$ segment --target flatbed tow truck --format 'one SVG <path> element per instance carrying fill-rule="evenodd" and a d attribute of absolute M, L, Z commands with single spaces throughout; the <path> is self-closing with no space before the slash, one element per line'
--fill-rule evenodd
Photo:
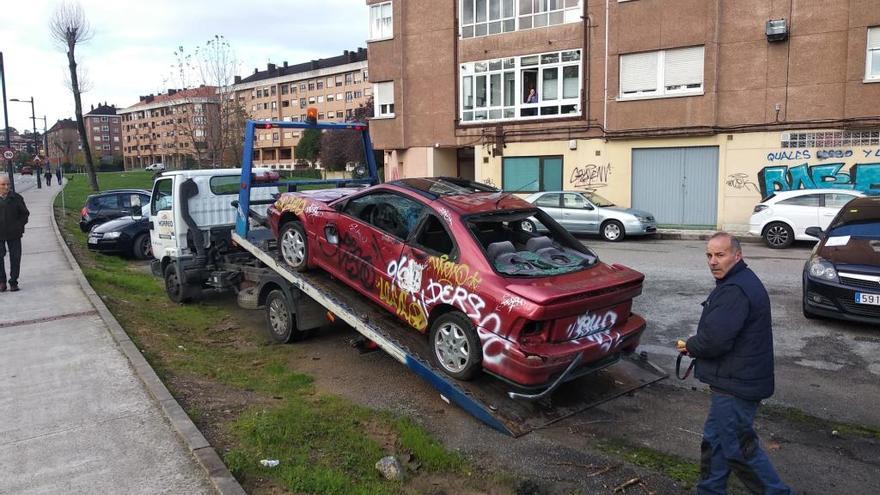
<path fill-rule="evenodd" d="M 256 195 L 252 192 L 264 187 L 294 191 L 305 185 L 350 186 L 354 184 L 372 185 L 378 182 L 377 169 L 367 125 L 358 123 L 247 121 L 238 201 L 231 202 L 236 209 L 236 225 L 230 240 L 235 248 L 205 271 L 203 288 L 237 290 L 239 303 L 246 308 L 266 307 L 268 332 L 280 343 L 300 338 L 331 320 L 340 320 L 435 387 L 445 402 L 453 403 L 493 428 L 516 437 L 545 426 L 663 379 L 668 375 L 648 360 L 645 353 L 622 357 L 617 363 L 586 376 L 564 383 L 554 383 L 534 400 L 526 400 L 506 382 L 484 374 L 471 381 L 460 381 L 450 377 L 432 364 L 427 339 L 393 315 L 367 301 L 354 290 L 322 271 L 294 272 L 282 261 L 272 232 L 265 226 L 265 216 L 258 211 L 259 207 L 275 202 L 264 194 Z M 258 182 L 255 178 L 252 160 L 255 130 L 260 129 L 310 129 L 359 131 L 365 152 L 366 177 L 357 179 Z M 160 272 L 167 267 L 169 261 L 155 260 L 153 272 Z M 184 267 L 177 267 L 178 280 L 193 280 L 183 273 Z M 273 324 L 293 331 L 274 333 Z"/>

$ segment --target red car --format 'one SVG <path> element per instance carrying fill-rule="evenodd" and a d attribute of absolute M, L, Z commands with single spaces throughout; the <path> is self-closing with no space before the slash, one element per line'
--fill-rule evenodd
<path fill-rule="evenodd" d="M 615 362 L 621 353 L 635 351 L 646 321 L 631 311 L 632 299 L 641 293 L 644 275 L 621 265 L 608 265 L 543 212 L 522 199 L 481 184 L 454 178 L 403 179 L 362 189 L 334 189 L 282 194 L 269 209 L 269 222 L 285 262 L 296 271 L 320 267 L 398 317 L 418 331 L 427 334 L 433 359 L 448 375 L 467 381 L 483 370 L 523 388 L 537 388 L 560 379 L 567 380 Z M 546 232 L 525 231 L 521 225 L 532 216 L 544 225 Z"/>
<path fill-rule="evenodd" d="M 23 175 L 33 175 L 33 171 L 32 167 L 28 166 L 23 166 L 20 170 L 20 174 Z"/>

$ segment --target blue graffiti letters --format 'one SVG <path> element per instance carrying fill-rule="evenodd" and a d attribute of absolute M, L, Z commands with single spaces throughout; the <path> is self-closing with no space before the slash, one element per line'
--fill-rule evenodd
<path fill-rule="evenodd" d="M 822 160 L 834 158 L 848 158 L 853 156 L 853 150 L 818 150 L 816 154 L 817 159 Z"/>
<path fill-rule="evenodd" d="M 763 199 L 777 191 L 784 191 L 802 189 L 832 188 L 857 190 L 870 194 L 880 194 L 880 163 L 855 164 L 846 172 L 841 171 L 845 163 L 834 163 L 810 166 L 806 163 L 794 167 L 780 166 L 769 166 L 764 168 L 758 173 L 759 185 Z"/>

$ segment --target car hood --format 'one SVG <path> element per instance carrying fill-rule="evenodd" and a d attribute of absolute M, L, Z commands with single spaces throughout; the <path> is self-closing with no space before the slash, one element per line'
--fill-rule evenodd
<path fill-rule="evenodd" d="M 109 232 L 120 231 L 138 222 L 138 220 L 134 220 L 131 216 L 126 216 L 114 219 L 101 224 L 95 227 L 92 232 L 101 234 Z M 139 221 L 144 221 L 143 219 Z"/>
<path fill-rule="evenodd" d="M 600 207 L 600 210 L 607 215 L 622 214 L 627 214 L 636 216 L 649 217 L 653 218 L 652 214 L 646 211 L 633 208 L 615 207 Z"/>
<path fill-rule="evenodd" d="M 819 249 L 817 254 L 823 258 L 830 261 L 838 266 L 847 265 L 880 266 L 880 239 L 857 238 L 851 237 L 843 246 L 826 246 L 828 239 L 823 240 L 822 246 Z"/>

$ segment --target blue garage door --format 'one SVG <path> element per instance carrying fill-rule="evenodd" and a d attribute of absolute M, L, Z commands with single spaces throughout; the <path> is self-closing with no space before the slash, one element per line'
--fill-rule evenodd
<path fill-rule="evenodd" d="M 718 147 L 683 147 L 681 148 L 653 148 L 632 150 L 632 206 L 653 213 L 658 223 L 666 226 L 703 227 L 715 228 L 717 221 L 718 163 Z"/>

